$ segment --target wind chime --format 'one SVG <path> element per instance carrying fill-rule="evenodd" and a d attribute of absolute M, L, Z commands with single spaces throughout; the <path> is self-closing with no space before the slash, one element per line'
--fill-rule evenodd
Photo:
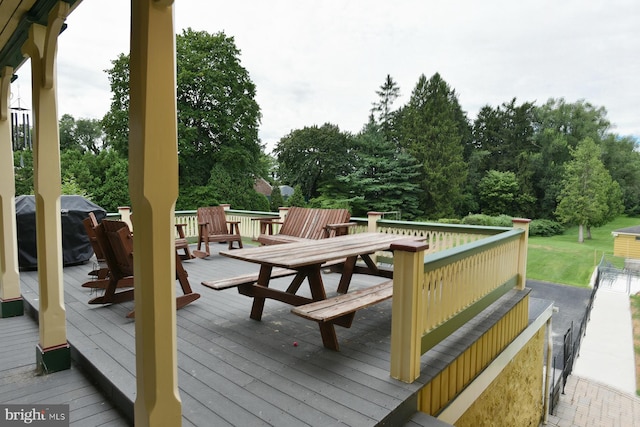
<path fill-rule="evenodd" d="M 30 110 L 22 106 L 22 105 L 18 89 L 18 97 L 15 106 L 10 106 L 11 116 L 12 142 L 14 152 L 26 150 L 32 150 L 32 139 Z"/>

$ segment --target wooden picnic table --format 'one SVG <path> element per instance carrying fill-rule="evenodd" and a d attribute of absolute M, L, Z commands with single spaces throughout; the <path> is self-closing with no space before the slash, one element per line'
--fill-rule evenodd
<path fill-rule="evenodd" d="M 278 245 L 221 251 L 221 255 L 261 265 L 256 283 L 245 283 L 238 286 L 238 290 L 241 294 L 253 297 L 253 303 L 250 318 L 260 321 L 266 299 L 273 299 L 296 306 L 300 306 L 327 299 L 322 277 L 321 270 L 328 266 L 338 267 L 341 275 L 338 293 L 347 293 L 354 272 L 392 278 L 392 271 L 378 268 L 370 256 L 378 251 L 389 250 L 391 244 L 407 240 L 406 236 L 378 233 L 359 233 L 326 239 L 287 243 Z M 323 343 L 328 349 L 339 350 L 334 325 L 350 327 L 355 311 L 324 321 L 320 321 L 319 325 Z M 295 277 L 285 291 L 268 287 L 274 267 L 295 271 Z M 311 292 L 311 298 L 296 294 L 306 278 Z M 362 259 L 366 266 L 355 266 L 358 258 Z M 390 280 L 387 284 L 391 286 Z"/>

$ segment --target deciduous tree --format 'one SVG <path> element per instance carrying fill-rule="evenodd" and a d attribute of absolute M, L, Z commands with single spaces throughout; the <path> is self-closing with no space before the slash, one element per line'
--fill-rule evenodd
<path fill-rule="evenodd" d="M 278 142 L 274 151 L 277 157 L 279 168 L 279 177 L 281 182 L 293 186 L 299 185 L 306 200 L 320 196 L 319 189 L 336 182 L 338 177 L 345 176 L 353 170 L 354 160 L 354 154 L 352 136 L 342 132 L 336 125 L 327 123 L 320 127 L 312 126 L 292 131 Z"/>
<path fill-rule="evenodd" d="M 261 160 L 262 148 L 258 136 L 258 126 L 262 115 L 255 99 L 256 89 L 247 71 L 240 63 L 240 51 L 235 45 L 234 39 L 221 32 L 214 35 L 186 28 L 176 39 L 177 66 L 178 149 L 179 153 L 180 193 L 189 194 L 189 188 L 208 185 L 214 167 L 219 166 L 234 174 L 243 173 L 243 181 L 252 181 L 259 175 L 266 174 Z M 107 71 L 112 91 L 111 110 L 104 117 L 103 121 L 108 143 L 126 159 L 128 155 L 129 55 L 120 54 L 116 60 L 112 61 L 113 67 Z M 237 187 L 238 193 L 245 190 Z M 189 206 L 192 210 L 198 206 Z"/>
<path fill-rule="evenodd" d="M 558 219 L 564 223 L 579 225 L 578 240 L 581 244 L 584 240 L 584 228 L 601 225 L 612 219 L 622 211 L 621 194 L 619 186 L 611 177 L 600 159 L 600 149 L 591 138 L 586 138 L 577 144 L 576 148 L 571 150 L 573 159 L 566 163 L 562 189 L 559 196 L 556 212 Z"/>

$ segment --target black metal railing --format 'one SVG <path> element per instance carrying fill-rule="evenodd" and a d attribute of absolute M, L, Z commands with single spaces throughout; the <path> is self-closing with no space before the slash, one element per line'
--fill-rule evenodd
<path fill-rule="evenodd" d="M 561 371 L 557 372 L 556 367 L 556 356 L 553 360 L 553 372 L 550 386 L 549 413 L 554 415 L 559 401 L 560 393 L 564 394 L 564 390 L 568 377 L 571 373 L 575 359 L 579 354 L 580 347 L 582 339 L 586 334 L 586 327 L 589 322 L 594 299 L 600 283 L 604 276 L 601 272 L 600 268 L 597 268 L 594 285 L 578 329 L 578 333 L 574 336 L 574 325 L 573 321 L 564 336 L 563 343 L 563 366 Z"/>

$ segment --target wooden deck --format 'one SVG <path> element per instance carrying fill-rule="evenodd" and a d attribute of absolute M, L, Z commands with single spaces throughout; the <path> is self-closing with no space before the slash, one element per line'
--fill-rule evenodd
<path fill-rule="evenodd" d="M 88 378 L 81 368 L 73 363 L 71 369 L 46 376 L 38 375 L 35 368 L 36 348 L 38 341 L 38 324 L 28 316 L 0 319 L 0 335 L 2 339 L 2 348 L 0 352 L 0 403 L 5 404 L 33 405 L 48 404 L 69 404 L 69 426 L 84 426 L 121 427 L 131 425 L 128 421 L 112 404 L 107 398 Z"/>
<path fill-rule="evenodd" d="M 251 299 L 241 295 L 234 289 L 216 291 L 202 286 L 200 281 L 224 278 L 258 271 L 258 266 L 217 255 L 226 245 L 212 244 L 212 257 L 183 262 L 193 289 L 203 297 L 177 312 L 179 385 L 183 411 L 183 425 L 248 426 L 266 425 L 299 426 L 348 425 L 352 426 L 403 425 L 414 413 L 416 393 L 424 381 L 408 384 L 392 379 L 389 374 L 390 357 L 391 301 L 386 301 L 358 312 L 351 329 L 336 328 L 342 351 L 334 352 L 323 347 L 317 323 L 290 314 L 291 306 L 271 300 L 267 301 L 261 322 L 249 319 Z M 69 341 L 74 359 L 98 382 L 117 407 L 132 419 L 135 390 L 134 320 L 124 317 L 133 307 L 133 302 L 107 306 L 91 306 L 86 303 L 97 291 L 79 287 L 93 266 L 88 264 L 64 268 L 65 299 Z M 21 275 L 22 291 L 27 304 L 37 308 L 37 271 L 22 271 Z M 369 276 L 354 276 L 352 290 L 385 280 Z M 328 292 L 335 294 L 339 274 L 323 274 Z M 288 278 L 272 281 L 275 286 L 288 284 Z M 35 354 L 35 341 L 30 351 Z"/>

